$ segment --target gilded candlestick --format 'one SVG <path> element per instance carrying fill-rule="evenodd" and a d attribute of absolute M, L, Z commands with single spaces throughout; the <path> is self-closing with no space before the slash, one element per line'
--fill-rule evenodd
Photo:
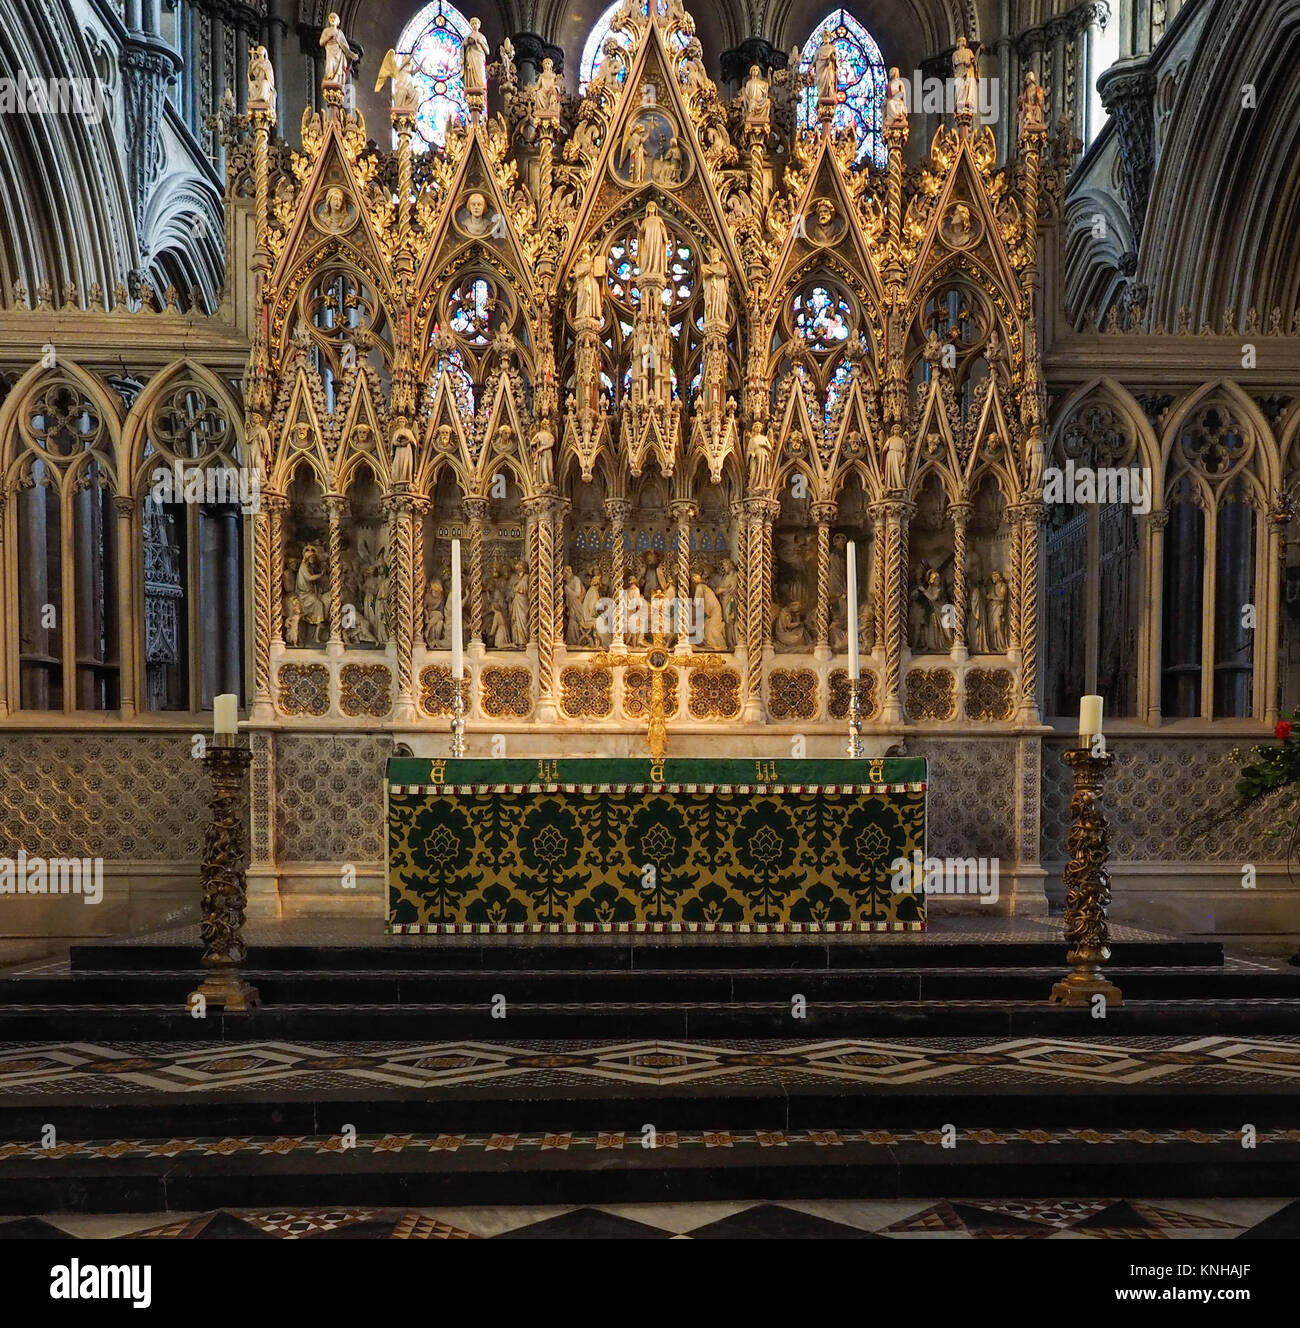
<path fill-rule="evenodd" d="M 1095 756 L 1088 747 L 1066 752 L 1063 758 L 1073 771 L 1074 789 L 1070 804 L 1071 824 L 1067 839 L 1069 859 L 1063 874 L 1066 892 L 1065 937 L 1070 947 L 1068 956 L 1071 972 L 1052 987 L 1051 1003 L 1072 1006 L 1089 1006 L 1097 995 L 1103 996 L 1108 1006 L 1122 1005 L 1122 992 L 1105 978 L 1101 967 L 1110 957 L 1107 909 L 1110 904 L 1110 881 L 1105 865 L 1109 850 L 1106 819 L 1101 810 L 1103 780 L 1114 759 L 1109 751 Z"/>

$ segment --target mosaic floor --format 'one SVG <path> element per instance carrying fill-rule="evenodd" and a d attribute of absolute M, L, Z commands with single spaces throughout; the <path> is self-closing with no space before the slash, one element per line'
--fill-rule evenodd
<path fill-rule="evenodd" d="M 1222 1200 L 858 1200 L 704 1202 L 667 1204 L 389 1209 L 224 1209 L 194 1214 L 53 1215 L 0 1219 L 0 1240 L 17 1238 L 324 1239 L 683 1239 L 1144 1239 L 1292 1239 L 1300 1237 L 1300 1199 L 1263 1198 Z"/>
<path fill-rule="evenodd" d="M 124 1043 L 57 1042 L 0 1044 L 0 1099 L 50 1100 L 150 1094 L 292 1093 L 369 1089 L 450 1090 L 502 1086 L 520 1090 L 583 1085 L 808 1087 L 835 1083 L 880 1086 L 903 1085 L 947 1091 L 997 1086 L 1047 1089 L 1054 1083 L 1157 1087 L 1216 1084 L 1256 1090 L 1286 1089 L 1300 1082 L 1300 1036 L 1135 1037 L 1099 1042 L 1068 1038 L 826 1039 L 804 1043 L 742 1038 L 732 1042 L 610 1041 L 539 1041 L 516 1044 L 457 1041 L 426 1043 L 343 1042 L 318 1045 L 267 1040 L 206 1046 L 154 1042 Z"/>

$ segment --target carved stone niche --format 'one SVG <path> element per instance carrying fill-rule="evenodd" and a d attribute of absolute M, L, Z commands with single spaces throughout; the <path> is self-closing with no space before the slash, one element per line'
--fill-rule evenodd
<path fill-rule="evenodd" d="M 787 484 L 782 488 L 779 513 L 772 529 L 772 602 L 768 607 L 774 647 L 778 653 L 802 653 L 810 651 L 815 643 L 818 606 L 818 533 L 810 514 L 807 487 L 797 494 L 793 485 Z"/>
<path fill-rule="evenodd" d="M 955 585 L 954 536 L 945 493 L 938 475 L 930 474 L 923 484 L 909 528 L 908 641 L 913 655 L 945 654 L 952 648 L 955 632 Z"/>
<path fill-rule="evenodd" d="M 522 491 L 513 474 L 503 467 L 489 491 L 489 502 L 483 537 L 482 598 L 484 613 L 483 637 L 486 649 L 501 651 L 523 651 L 530 641 L 530 578 Z"/>
<path fill-rule="evenodd" d="M 451 540 L 460 539 L 462 543 L 462 620 L 466 644 L 472 639 L 470 607 L 470 529 L 465 519 L 459 487 L 450 469 L 444 466 L 439 472 L 428 509 L 423 518 L 422 614 L 422 637 L 427 650 L 450 650 L 453 614 L 451 606 Z"/>
<path fill-rule="evenodd" d="M 375 476 L 368 466 L 362 465 L 355 472 L 348 494 L 346 513 L 342 518 L 341 636 L 348 647 L 381 649 L 388 644 L 390 631 L 388 593 L 390 581 L 389 534 L 387 518 L 382 508 L 382 494 Z"/>
<path fill-rule="evenodd" d="M 298 469 L 288 489 L 289 504 L 284 520 L 283 582 L 281 590 L 283 602 L 284 644 L 290 648 L 325 648 L 330 628 L 331 584 L 329 553 L 329 518 L 322 489 L 311 469 L 302 464 Z"/>
<path fill-rule="evenodd" d="M 1010 529 L 1005 516 L 1006 501 L 994 476 L 987 475 L 974 493 L 968 531 L 966 567 L 967 604 L 967 649 L 971 655 L 1005 655 L 1009 645 L 1010 617 Z"/>

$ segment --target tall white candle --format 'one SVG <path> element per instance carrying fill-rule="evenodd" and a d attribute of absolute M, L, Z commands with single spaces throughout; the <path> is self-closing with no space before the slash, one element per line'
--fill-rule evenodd
<path fill-rule="evenodd" d="M 850 679 L 856 682 L 860 675 L 856 547 L 854 541 L 848 541 L 846 550 L 847 562 L 847 623 L 849 666 L 848 670 Z"/>
<path fill-rule="evenodd" d="M 237 733 L 238 713 L 238 696 L 234 694 L 222 694 L 214 697 L 213 705 L 214 711 L 214 734 L 218 736 L 232 736 Z"/>
<path fill-rule="evenodd" d="M 1081 698 L 1079 728 L 1080 746 L 1090 747 L 1095 736 L 1102 734 L 1103 706 L 1103 698 L 1098 695 L 1086 695 Z"/>
<path fill-rule="evenodd" d="M 452 627 L 451 646 L 453 679 L 461 680 L 464 675 L 461 569 L 461 555 L 460 540 L 452 539 L 451 585 Z"/>

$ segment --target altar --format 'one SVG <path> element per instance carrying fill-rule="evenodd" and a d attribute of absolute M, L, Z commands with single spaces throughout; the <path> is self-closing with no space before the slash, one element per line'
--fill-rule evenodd
<path fill-rule="evenodd" d="M 823 932 L 922 931 L 925 925 L 924 894 L 900 887 L 900 865 L 925 852 L 926 763 L 922 758 L 835 760 L 669 759 L 389 759 L 387 770 L 387 926 L 390 933 Z"/>

